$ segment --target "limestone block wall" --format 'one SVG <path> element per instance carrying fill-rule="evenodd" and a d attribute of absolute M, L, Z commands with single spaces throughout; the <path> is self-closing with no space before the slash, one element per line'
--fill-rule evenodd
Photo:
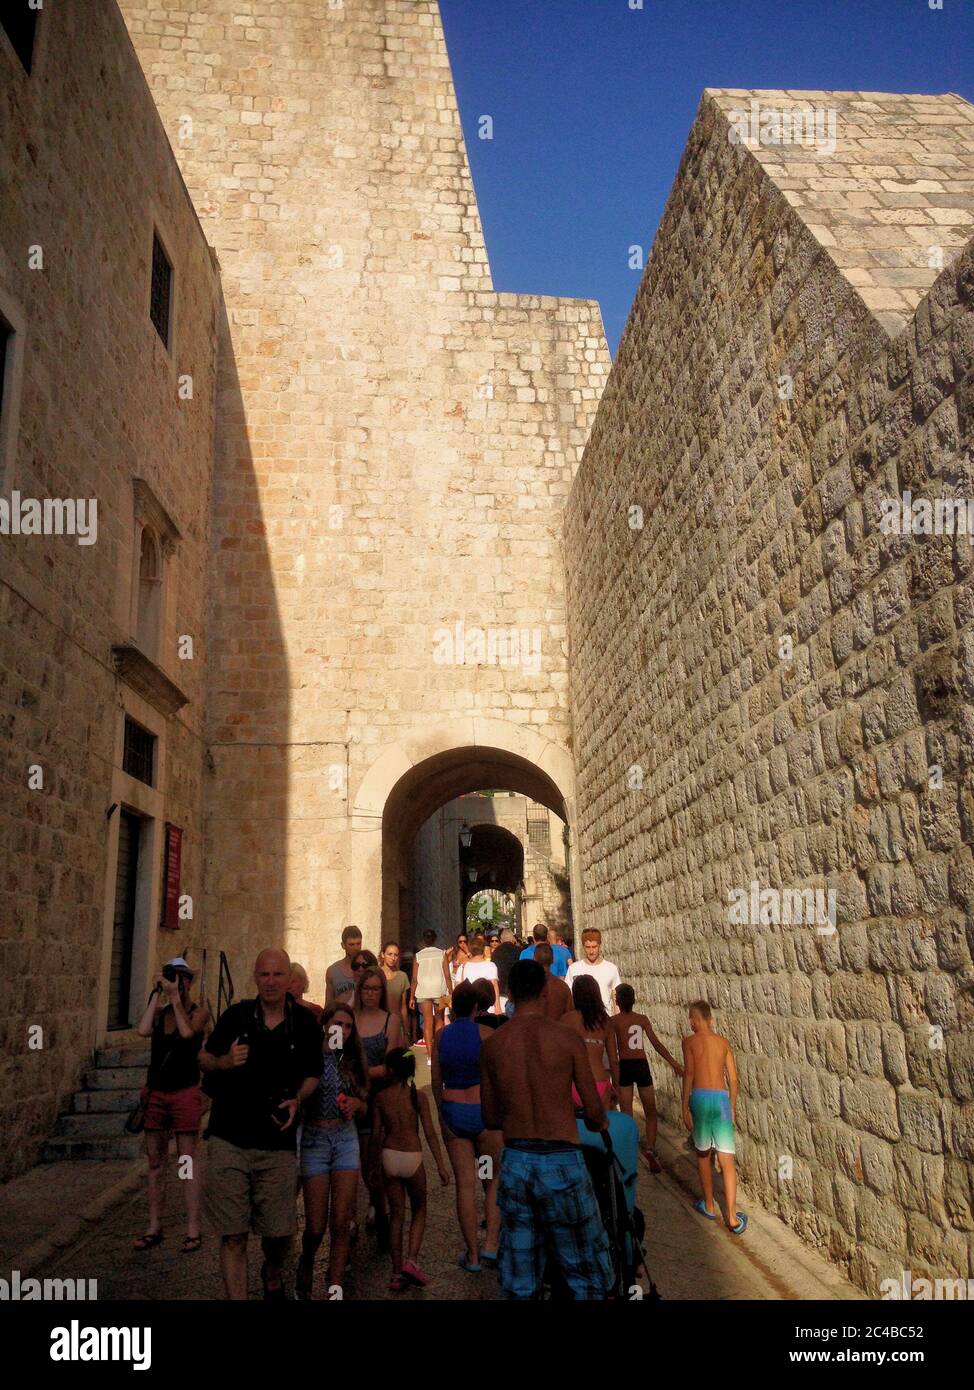
<path fill-rule="evenodd" d="M 230 949 L 242 974 L 259 944 L 283 939 L 317 979 L 337 951 L 357 872 L 358 832 L 349 813 L 364 775 L 389 746 L 458 718 L 494 718 L 531 729 L 564 750 L 568 743 L 567 655 L 560 517 L 609 366 L 597 305 L 493 291 L 437 7 L 431 0 L 349 0 L 340 8 L 297 0 L 181 0 L 166 6 L 123 0 L 122 8 L 181 167 L 219 261 L 227 309 L 221 352 L 212 614 L 214 633 L 208 722 L 213 769 L 208 781 L 209 855 L 207 911 L 212 944 Z M 437 663 L 438 633 L 460 624 L 529 634 L 528 658 L 509 665 Z M 379 935 L 378 905 L 362 925 L 370 945 Z"/>
<path fill-rule="evenodd" d="M 906 302 L 871 301 L 835 247 L 855 225 L 873 179 L 913 182 L 929 139 L 931 167 L 951 137 L 951 208 L 971 215 L 971 110 L 956 100 L 827 93 L 786 95 L 839 105 L 840 180 L 809 151 L 753 151 L 727 140 L 729 101 L 705 94 L 569 501 L 566 538 L 582 921 L 602 927 L 607 947 L 671 1048 L 687 1030 L 687 1001 L 708 996 L 739 1060 L 739 1161 L 749 1191 L 844 1265 L 869 1294 L 903 1268 L 965 1278 L 972 1274 L 974 1120 L 971 818 L 972 566 L 970 537 L 883 532 L 882 498 L 971 496 L 972 252 L 954 247 L 919 281 L 934 218 L 910 195 L 909 222 L 927 227 Z M 836 927 L 732 918 L 730 894 L 758 890 L 833 890 Z M 894 111 L 898 133 L 879 170 L 854 141 L 877 138 Z M 862 235 L 877 282 L 907 254 Z M 679 1124 L 677 1084 L 660 1074 L 662 1112 Z M 847 229 L 831 240 L 818 234 L 827 222 Z"/>
<path fill-rule="evenodd" d="M 3 407 L 2 497 L 97 500 L 97 540 L 82 546 L 70 535 L 0 535 L 0 1179 L 29 1166 L 104 1027 L 106 924 L 114 896 L 112 842 L 123 705 L 132 698 L 112 667 L 111 646 L 133 640 L 129 616 L 134 538 L 133 476 L 143 478 L 182 532 L 171 570 L 171 600 L 159 663 L 190 699 L 179 715 L 159 723 L 166 737 L 159 790 L 164 815 L 184 829 L 183 890 L 202 903 L 202 751 L 207 533 L 215 396 L 216 270 L 116 6 L 65 0 L 40 14 L 32 73 L 28 75 L 4 40 L 0 50 L 0 311 L 15 331 Z M 173 351 L 168 354 L 148 316 L 153 226 L 163 237 L 175 269 Z M 178 660 L 176 635 L 194 636 L 194 660 Z M 192 376 L 193 399 L 178 399 L 178 376 Z M 41 1025 L 43 1047 L 27 1048 L 29 1026 Z M 148 907 L 153 950 L 159 898 Z M 41 768 L 43 786 L 28 788 L 31 765 Z M 191 923 L 168 953 L 194 941 Z"/>

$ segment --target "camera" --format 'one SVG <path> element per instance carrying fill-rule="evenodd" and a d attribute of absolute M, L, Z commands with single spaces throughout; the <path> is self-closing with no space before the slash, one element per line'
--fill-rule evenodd
<path fill-rule="evenodd" d="M 168 964 L 163 967 L 161 974 L 168 982 L 175 982 L 178 978 L 178 970 L 174 967 Z"/>

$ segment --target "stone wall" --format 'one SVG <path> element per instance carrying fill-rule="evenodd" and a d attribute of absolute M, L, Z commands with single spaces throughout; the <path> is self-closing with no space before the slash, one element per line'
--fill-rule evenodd
<path fill-rule="evenodd" d="M 971 109 L 958 99 L 849 94 L 705 93 L 569 502 L 566 530 L 582 918 L 605 932 L 605 945 L 671 1049 L 686 1029 L 687 1001 L 708 996 L 739 1060 L 739 1162 L 750 1192 L 845 1266 L 869 1294 L 902 1268 L 963 1278 L 972 1274 L 974 1103 L 972 780 L 972 570 L 970 537 L 886 534 L 880 527 L 882 497 L 974 495 L 970 453 L 973 257 L 956 249 L 973 221 Z M 749 149 L 728 139 L 731 109 L 754 100 L 838 107 L 837 164 L 808 150 Z M 731 890 L 833 889 L 836 923 L 776 924 L 770 906 L 754 926 L 731 914 Z M 679 1124 L 677 1084 L 664 1071 L 659 1084 L 664 1115 Z M 944 247 L 942 273 L 928 247 Z"/>
<path fill-rule="evenodd" d="M 352 914 L 374 945 L 380 932 L 376 866 L 362 859 L 365 828 L 353 829 L 351 813 L 362 779 L 388 748 L 457 720 L 494 719 L 568 747 L 567 650 L 561 541 L 563 507 L 609 364 L 596 304 L 493 292 L 437 6 L 430 0 L 348 0 L 339 8 L 297 0 L 179 0 L 166 6 L 122 0 L 122 8 L 191 193 L 219 259 L 229 316 L 222 344 L 212 611 L 215 634 L 208 728 L 210 747 L 208 917 L 211 944 L 229 949 L 242 978 L 258 945 L 283 940 L 318 982 Z M 540 664 L 437 664 L 437 632 L 470 627 L 525 630 L 540 642 Z M 361 889 L 370 920 L 357 920 L 356 881 Z"/>
<path fill-rule="evenodd" d="M 119 804 L 153 812 L 184 827 L 183 892 L 202 899 L 202 747 L 207 539 L 215 394 L 216 271 L 116 6 L 63 0 L 40 14 L 32 72 L 28 76 L 4 38 L 0 52 L 0 310 L 16 330 L 4 401 L 1 497 L 97 499 L 97 540 L 85 546 L 69 535 L 0 535 L 0 1082 L 0 1179 L 31 1164 L 104 1027 Z M 169 567 L 169 606 L 158 664 L 190 701 L 173 719 L 160 715 L 116 676 L 111 647 L 133 641 L 130 613 L 135 525 L 133 479 L 142 478 L 182 533 Z M 123 711 L 154 725 L 160 735 L 158 788 L 152 793 L 120 772 Z M 173 344 L 167 353 L 148 315 L 153 227 L 163 236 L 175 269 Z M 157 941 L 161 836 L 141 874 L 156 892 L 140 920 L 140 1000 L 158 948 L 170 955 L 195 939 L 188 922 L 176 943 Z M 194 636 L 194 660 L 178 659 L 178 634 Z M 193 398 L 179 399 L 178 376 L 192 376 Z M 43 785 L 29 788 L 30 767 L 40 768 Z"/>

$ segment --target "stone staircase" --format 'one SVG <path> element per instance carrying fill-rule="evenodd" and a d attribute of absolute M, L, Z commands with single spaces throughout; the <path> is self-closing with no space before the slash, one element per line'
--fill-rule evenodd
<path fill-rule="evenodd" d="M 143 1137 L 126 1134 L 124 1128 L 125 1119 L 136 1103 L 145 1080 L 149 1059 L 149 1043 L 127 1042 L 122 1045 L 96 1050 L 93 1064 L 83 1073 L 82 1088 L 72 1096 L 68 1110 L 60 1116 L 54 1134 L 42 1147 L 41 1162 L 52 1162 L 67 1159 L 119 1159 L 139 1156 L 143 1149 Z"/>

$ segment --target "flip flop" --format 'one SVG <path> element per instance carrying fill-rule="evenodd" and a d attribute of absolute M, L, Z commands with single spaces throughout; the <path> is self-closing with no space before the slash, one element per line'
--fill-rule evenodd
<path fill-rule="evenodd" d="M 184 1237 L 180 1253 L 186 1254 L 195 1253 L 201 1249 L 202 1235 L 192 1236 L 188 1235 Z"/>
<path fill-rule="evenodd" d="M 479 1257 L 482 1262 L 490 1264 L 495 1264 L 498 1260 L 498 1252 L 496 1251 L 481 1250 Z"/>
<path fill-rule="evenodd" d="M 473 1274 L 482 1273 L 482 1267 L 479 1263 L 475 1264 L 468 1263 L 465 1256 L 461 1255 L 457 1261 L 458 1266 L 466 1272 Z"/>
<path fill-rule="evenodd" d="M 748 1223 L 748 1216 L 742 1212 L 737 1212 L 738 1222 L 736 1226 L 729 1228 L 730 1234 L 739 1236 L 743 1234 L 747 1227 Z"/>
<path fill-rule="evenodd" d="M 406 1260 L 402 1267 L 402 1275 L 404 1279 L 421 1287 L 425 1287 L 429 1282 L 428 1276 L 424 1274 L 417 1264 L 411 1260 Z"/>
<path fill-rule="evenodd" d="M 134 1242 L 133 1247 L 136 1251 L 142 1252 L 155 1248 L 163 1242 L 163 1232 L 161 1231 L 153 1233 L 145 1233 Z"/>
<path fill-rule="evenodd" d="M 717 1220 L 717 1213 L 708 1212 L 703 1198 L 699 1198 L 693 1205 L 694 1210 L 708 1219 L 713 1220 Z"/>

